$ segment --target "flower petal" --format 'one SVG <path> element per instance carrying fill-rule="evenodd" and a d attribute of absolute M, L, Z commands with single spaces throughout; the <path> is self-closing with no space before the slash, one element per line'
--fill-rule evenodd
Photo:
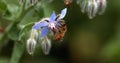
<path fill-rule="evenodd" d="M 40 22 L 39 22 L 35 24 L 32 28 L 37 30 L 42 27 L 45 26 L 49 25 L 48 24 L 48 22 L 44 21 Z"/>
<path fill-rule="evenodd" d="M 52 15 L 50 17 L 50 22 L 51 22 L 55 21 L 56 17 L 56 15 L 54 11 L 53 11 Z"/>
<path fill-rule="evenodd" d="M 60 15 L 59 19 L 63 19 L 65 16 L 67 12 L 67 8 L 66 8 L 62 10 Z"/>
<path fill-rule="evenodd" d="M 48 33 L 49 32 L 49 28 L 46 26 L 47 27 L 43 27 L 43 28 L 40 35 L 41 38 L 45 37 Z"/>

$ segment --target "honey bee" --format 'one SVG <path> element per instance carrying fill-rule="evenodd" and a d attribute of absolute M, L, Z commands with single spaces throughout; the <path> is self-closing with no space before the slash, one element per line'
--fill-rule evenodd
<path fill-rule="evenodd" d="M 59 21 L 60 26 L 58 27 L 58 31 L 59 32 L 55 33 L 54 40 L 57 41 L 61 40 L 64 36 L 66 31 L 67 31 L 67 28 L 65 22 L 61 20 L 62 21 Z"/>

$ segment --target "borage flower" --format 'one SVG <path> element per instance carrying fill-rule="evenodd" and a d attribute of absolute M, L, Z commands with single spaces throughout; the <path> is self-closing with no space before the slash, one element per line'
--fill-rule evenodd
<path fill-rule="evenodd" d="M 49 54 L 49 52 L 51 48 L 51 42 L 49 38 L 48 39 L 47 34 L 48 34 L 50 30 L 51 31 L 55 34 L 59 31 L 59 27 L 62 26 L 61 23 L 60 23 L 65 16 L 67 11 L 67 8 L 66 8 L 62 10 L 60 14 L 56 16 L 55 12 L 53 10 L 52 16 L 51 14 L 50 18 L 46 18 L 42 19 L 39 23 L 38 21 L 34 26 L 33 24 L 31 35 L 29 39 L 27 41 L 27 49 L 29 54 L 32 55 L 33 54 L 35 49 L 36 43 L 35 39 L 36 35 L 34 32 L 38 30 L 40 30 L 40 37 L 42 40 L 41 46 L 42 46 L 43 51 L 45 55 Z"/>
<path fill-rule="evenodd" d="M 54 33 L 57 31 L 57 27 L 59 27 L 60 26 L 59 21 L 65 17 L 67 10 L 67 8 L 65 8 L 65 10 L 64 8 L 58 16 L 57 17 L 54 11 L 53 12 L 51 16 L 50 17 L 50 18 L 43 19 L 43 20 L 35 24 L 32 28 L 32 29 L 39 30 L 37 29 L 42 29 L 40 36 L 41 38 L 45 38 L 44 37 L 48 35 L 46 34 L 48 34 L 50 30 Z"/>

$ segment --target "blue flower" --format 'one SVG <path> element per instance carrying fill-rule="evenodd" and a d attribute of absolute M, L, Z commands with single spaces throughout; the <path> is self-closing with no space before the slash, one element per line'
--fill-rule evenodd
<path fill-rule="evenodd" d="M 64 8 L 58 16 L 57 17 L 54 11 L 53 12 L 50 17 L 51 18 L 45 19 L 44 19 L 41 21 L 36 23 L 32 28 L 32 29 L 39 30 L 37 29 L 42 29 L 41 32 L 40 37 L 42 38 L 46 36 L 49 32 L 50 30 L 54 32 L 56 31 L 58 26 L 60 25 L 59 22 L 60 20 L 64 18 L 67 12 L 67 8 L 65 8 L 65 10 Z"/>

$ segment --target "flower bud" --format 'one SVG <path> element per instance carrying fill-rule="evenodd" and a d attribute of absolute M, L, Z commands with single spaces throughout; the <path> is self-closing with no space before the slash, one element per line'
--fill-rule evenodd
<path fill-rule="evenodd" d="M 46 37 L 45 37 L 41 45 L 42 45 L 43 53 L 46 55 L 48 55 L 50 51 L 51 47 L 51 41 Z"/>
<path fill-rule="evenodd" d="M 88 0 L 82 0 L 77 2 L 81 3 L 80 4 L 81 8 L 81 10 L 83 13 L 86 12 L 87 7 L 88 3 Z"/>
<path fill-rule="evenodd" d="M 105 10 L 107 5 L 107 1 L 105 0 L 99 0 L 97 1 L 99 8 L 98 10 L 100 15 L 103 14 Z"/>
<path fill-rule="evenodd" d="M 95 0 L 89 0 L 87 8 L 88 15 L 90 19 L 91 19 L 96 16 L 96 15 L 98 8 L 97 1 Z"/>
<path fill-rule="evenodd" d="M 36 41 L 33 39 L 28 39 L 27 42 L 27 50 L 30 55 L 32 55 L 34 52 L 36 45 Z"/>
<path fill-rule="evenodd" d="M 100 15 L 104 13 L 105 10 L 107 5 L 107 1 L 105 0 L 78 0 L 76 1 L 78 5 L 79 4 L 80 4 L 81 10 L 83 13 L 86 12 L 87 12 L 88 15 L 90 19 L 94 18 L 98 12 L 99 16 Z"/>

